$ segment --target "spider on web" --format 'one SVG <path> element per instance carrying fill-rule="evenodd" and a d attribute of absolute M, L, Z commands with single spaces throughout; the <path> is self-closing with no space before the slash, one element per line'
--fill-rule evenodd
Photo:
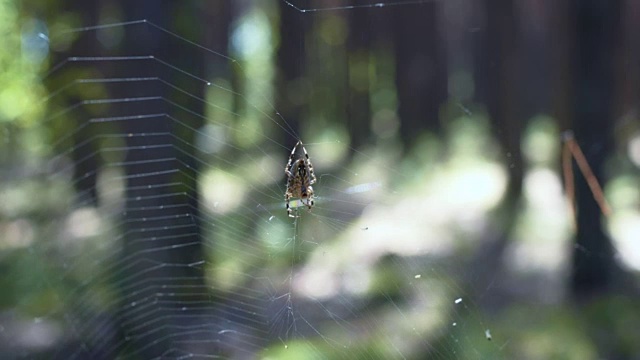
<path fill-rule="evenodd" d="M 314 204 L 314 192 L 312 185 L 316 182 L 316 178 L 311 161 L 305 148 L 301 141 L 298 141 L 292 150 L 288 161 L 285 167 L 285 173 L 287 177 L 287 185 L 285 195 L 285 201 L 287 212 L 289 217 L 298 217 L 293 215 L 290 203 L 290 198 L 297 198 L 311 210 Z M 299 145 L 304 153 L 304 157 L 300 157 L 294 161 L 295 152 Z"/>

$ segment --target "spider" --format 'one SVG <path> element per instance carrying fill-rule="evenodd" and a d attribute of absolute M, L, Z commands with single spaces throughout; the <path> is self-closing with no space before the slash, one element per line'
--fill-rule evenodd
<path fill-rule="evenodd" d="M 287 185 L 285 195 L 285 200 L 287 212 L 289 217 L 297 217 L 292 214 L 292 210 L 290 206 L 290 198 L 298 198 L 304 204 L 306 199 L 306 205 L 310 211 L 314 204 L 313 196 L 314 192 L 312 186 L 316 181 L 316 177 L 314 173 L 313 166 L 306 150 L 301 141 L 298 141 L 292 150 L 287 164 L 285 167 L 285 173 L 287 177 Z M 299 145 L 304 152 L 304 158 L 300 157 L 294 161 L 295 152 Z"/>

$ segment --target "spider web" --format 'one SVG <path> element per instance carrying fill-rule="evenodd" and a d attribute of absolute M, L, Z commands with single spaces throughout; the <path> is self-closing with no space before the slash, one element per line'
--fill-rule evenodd
<path fill-rule="evenodd" d="M 350 148 L 339 134 L 297 131 L 274 107 L 268 78 L 253 78 L 252 61 L 209 48 L 148 19 L 71 29 L 51 36 L 51 43 L 90 44 L 115 36 L 158 39 L 172 49 L 200 55 L 213 70 L 200 72 L 188 63 L 171 63 L 167 54 L 143 48 L 142 53 L 109 53 L 107 46 L 75 47 L 43 77 L 51 92 L 43 101 L 49 110 L 42 126 L 51 130 L 49 147 L 57 155 L 42 162 L 43 170 L 30 179 L 31 190 L 49 196 L 39 205 L 50 208 L 9 273 L 29 285 L 15 305 L 15 322 L 21 326 L 7 352 L 10 357 L 87 358 L 418 358 L 499 358 L 507 338 L 490 340 L 490 322 L 478 316 L 474 296 L 458 279 L 475 277 L 450 259 L 454 237 L 445 231 L 449 224 L 433 195 L 411 197 L 416 182 L 405 172 L 397 154 Z M 292 146 L 298 138 L 303 140 L 316 170 L 316 204 L 311 211 L 297 207 L 299 218 L 288 218 L 284 206 L 285 179 L 283 170 Z M 338 6 L 309 8 L 292 1 L 284 1 L 301 12 L 337 11 L 361 7 L 409 6 L 413 1 L 393 3 L 344 2 Z M 235 71 L 246 84 L 237 91 L 229 79 Z M 24 267 L 29 265 L 32 278 L 24 279 Z M 353 152 L 353 161 L 344 160 L 347 152 Z M 94 178 L 96 188 L 83 185 Z M 18 180 L 13 186 L 25 191 Z M 490 283 L 480 297 L 490 292 Z"/>

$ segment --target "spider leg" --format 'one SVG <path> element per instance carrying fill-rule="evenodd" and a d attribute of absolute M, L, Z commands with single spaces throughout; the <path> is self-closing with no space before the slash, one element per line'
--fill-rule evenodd
<path fill-rule="evenodd" d="M 309 180 L 310 178 L 309 184 L 311 185 L 315 184 L 317 179 L 314 172 L 313 167 L 309 161 L 308 165 L 309 169 Z"/>
<path fill-rule="evenodd" d="M 309 170 L 309 184 L 311 185 L 315 183 L 317 179 L 316 178 L 313 167 L 307 152 L 306 149 L 303 144 L 299 141 L 299 143 L 301 146 L 303 150 L 305 157 L 305 163 Z"/>
<path fill-rule="evenodd" d="M 292 209 L 290 206 L 290 200 L 292 196 L 290 192 L 287 191 L 285 194 L 285 201 L 287 213 L 289 217 L 293 218 L 298 217 L 292 214 Z"/>
<path fill-rule="evenodd" d="M 300 143 L 302 142 L 298 141 L 291 151 L 287 164 L 285 167 L 285 174 L 289 177 L 293 176 L 292 175 L 290 171 L 291 166 L 293 161 L 294 155 L 295 157 L 295 152 Z"/>
<path fill-rule="evenodd" d="M 290 195 L 287 191 L 285 194 L 285 201 L 287 213 L 289 217 L 292 217 L 290 205 Z"/>

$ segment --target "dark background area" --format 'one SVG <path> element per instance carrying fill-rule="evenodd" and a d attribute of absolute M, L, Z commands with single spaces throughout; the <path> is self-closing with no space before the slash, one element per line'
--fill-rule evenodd
<path fill-rule="evenodd" d="M 355 336 L 347 350 L 317 345 L 289 350 L 290 358 L 421 358 L 640 359 L 637 325 L 640 318 L 637 265 L 626 263 L 611 228 L 623 212 L 636 222 L 620 225 L 638 238 L 638 168 L 640 128 L 636 112 L 640 95 L 640 45 L 634 40 L 640 25 L 640 5 L 635 1 L 465 1 L 383 2 L 384 6 L 355 1 L 254 1 L 2 1 L 14 16 L 3 19 L 7 46 L 3 50 L 5 97 L 33 99 L 33 107 L 6 100 L 0 119 L 4 135 L 0 159 L 3 199 L 0 228 L 0 352 L 9 358 L 176 358 L 189 352 L 236 358 L 258 358 L 284 342 L 268 325 L 241 329 L 252 320 L 243 306 L 232 306 L 242 295 L 211 286 L 209 269 L 234 254 L 218 252 L 224 236 L 217 224 L 237 224 L 229 232 L 249 243 L 260 236 L 258 217 L 247 210 L 238 216 L 207 215 L 199 181 L 207 167 L 220 167 L 242 175 L 245 155 L 277 152 L 278 194 L 256 203 L 273 205 L 286 222 L 278 197 L 285 181 L 281 169 L 298 137 L 311 144 L 332 138 L 321 129 L 337 129 L 346 152 L 325 174 L 344 177 L 367 157 L 392 149 L 398 160 L 387 168 L 400 173 L 398 183 L 383 189 L 397 198 L 412 198 L 400 189 L 408 183 L 428 183 L 419 170 L 449 159 L 457 129 L 474 122 L 483 130 L 466 138 L 486 142 L 487 154 L 503 167 L 506 181 L 501 199 L 485 214 L 486 224 L 472 236 L 480 243 L 437 259 L 410 258 L 408 265 L 434 261 L 437 273 L 449 276 L 476 305 L 467 312 L 478 334 L 491 326 L 492 339 L 480 345 L 445 327 L 392 355 L 376 346 L 374 336 Z M 561 272 L 512 274 L 509 251 L 522 236 L 527 175 L 537 164 L 526 151 L 532 131 L 543 126 L 555 152 L 543 166 L 575 188 L 575 213 L 567 216 L 570 229 Z M 97 249 L 68 252 L 54 243 L 65 236 L 66 214 L 77 208 L 104 209 L 99 188 L 101 170 L 118 167 L 125 178 L 122 208 L 108 210 L 116 225 L 102 236 L 113 236 L 115 266 L 105 264 L 109 277 L 89 273 L 86 285 L 61 264 L 80 264 Z M 359 300 L 340 300 L 354 309 L 340 323 L 357 323 L 376 317 L 380 308 L 411 302 L 401 290 L 393 297 L 397 270 L 386 270 L 388 282 L 377 285 L 385 296 L 368 293 Z M 572 160 L 562 172 L 561 152 L 570 131 L 607 198 L 616 193 L 612 184 L 627 183 L 624 207 L 614 200 L 610 216 L 605 216 L 582 169 Z M 229 128 L 228 149 L 209 158 L 194 146 L 210 121 Z M 346 215 L 320 201 L 316 225 L 344 231 L 362 215 L 364 206 Z M 257 13 L 267 20 L 268 38 L 262 29 L 251 33 L 258 43 L 252 53 L 237 44 L 239 24 Z M 230 320 L 243 335 L 228 341 L 216 331 L 196 335 L 175 329 L 200 329 Z M 51 35 L 47 56 L 39 61 L 26 58 L 39 49 L 27 40 L 42 25 Z M 26 318 L 49 318 L 59 329 L 45 342 Z M 258 140 L 243 140 L 242 129 L 254 119 L 264 127 Z M 392 268 L 403 261 L 390 252 L 375 263 L 378 268 Z M 69 305 L 45 299 L 69 291 L 78 294 Z M 35 188 L 17 200 L 12 189 L 28 181 Z M 157 307 L 149 318 L 141 315 L 132 302 Z M 170 286 L 172 301 L 158 307 L 158 294 Z M 99 323 L 100 335 L 87 340 L 82 329 Z M 250 274 L 272 265 L 257 260 L 242 272 Z M 66 29 L 116 23 L 121 26 L 70 32 Z M 291 338 L 315 339 L 320 334 L 300 329 Z M 71 191 L 58 191 L 56 178 L 67 176 Z M 271 70 L 265 81 L 252 64 L 260 62 Z M 35 240 L 20 245 L 26 221 Z M 255 200 L 270 190 L 255 186 L 248 197 Z M 298 268 L 311 258 L 302 257 L 296 265 L 285 253 L 285 264 Z M 92 303 L 78 315 L 72 310 L 75 303 Z M 194 312 L 184 317 L 177 310 L 194 303 Z M 312 160 L 322 163 L 323 152 L 310 153 Z M 121 79 L 116 81 L 78 82 L 78 79 Z M 241 286 L 246 290 L 259 287 L 250 280 Z M 112 57 L 108 60 L 82 60 L 78 57 Z M 267 313 L 274 308 L 257 303 L 252 304 Z M 298 309 L 319 303 L 301 300 Z M 413 222 L 429 215 L 415 211 Z M 98 98 L 111 100 L 97 104 L 86 102 Z M 358 207 L 355 199 L 347 200 L 345 206 Z M 100 307 L 106 297 L 113 306 Z M 315 319 L 311 309 L 304 319 Z M 256 207 L 249 199 L 245 209 Z"/>

